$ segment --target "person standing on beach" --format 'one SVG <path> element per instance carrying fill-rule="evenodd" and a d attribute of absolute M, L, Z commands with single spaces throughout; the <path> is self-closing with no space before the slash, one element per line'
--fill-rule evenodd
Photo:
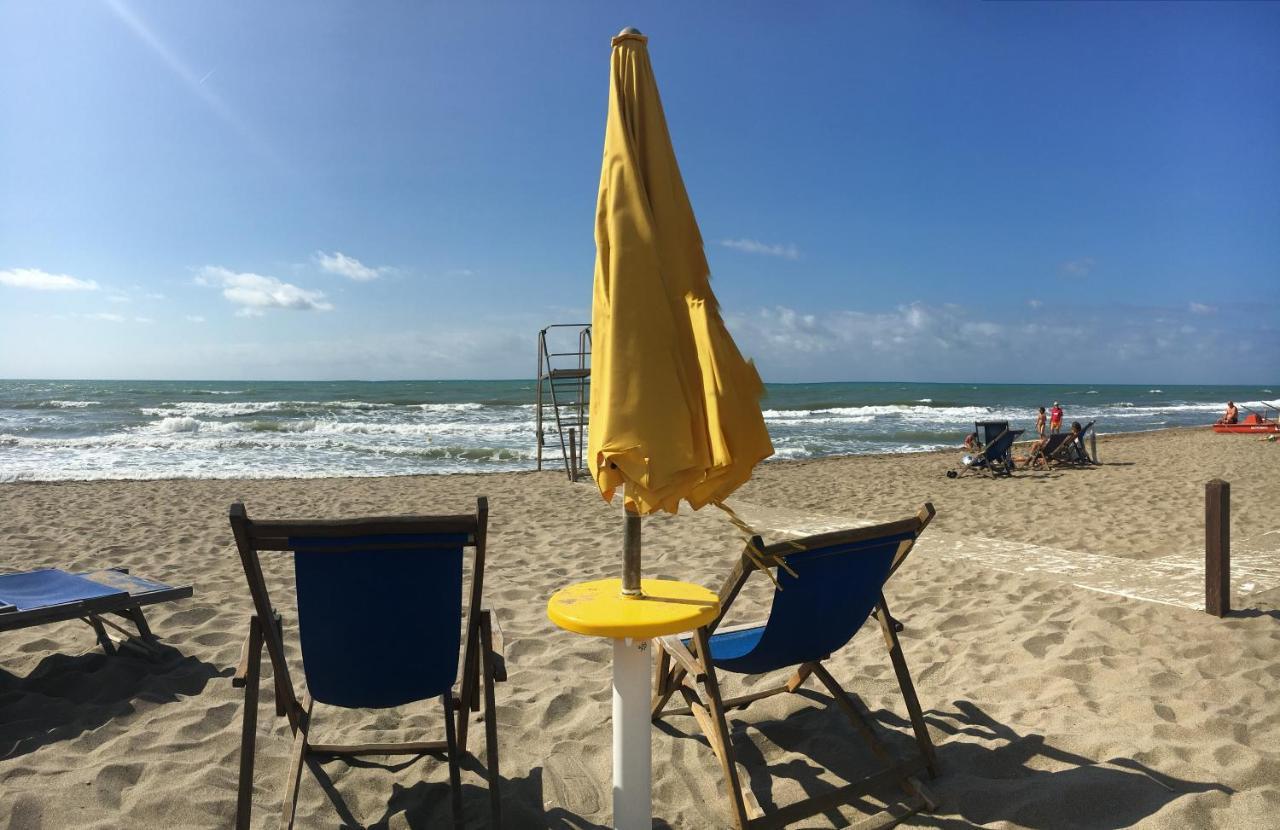
<path fill-rule="evenodd" d="M 1059 433 L 1061 429 L 1063 416 L 1063 411 L 1060 406 L 1059 402 L 1055 401 L 1050 412 L 1050 429 L 1052 433 Z"/>
<path fill-rule="evenodd" d="M 1038 412 L 1036 420 L 1036 431 L 1039 438 L 1044 440 L 1046 431 L 1046 413 L 1045 408 L 1042 406 L 1038 408 Z"/>

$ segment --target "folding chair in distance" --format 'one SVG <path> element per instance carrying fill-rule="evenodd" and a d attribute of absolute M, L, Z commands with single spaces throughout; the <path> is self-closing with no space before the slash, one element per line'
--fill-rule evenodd
<path fill-rule="evenodd" d="M 454 826 L 463 826 L 460 762 L 466 751 L 468 709 L 478 711 L 482 677 L 485 709 L 486 763 L 492 827 L 501 825 L 494 683 L 506 677 L 490 610 L 481 607 L 488 508 L 486 499 L 479 498 L 475 515 L 373 517 L 331 520 L 250 520 L 242 503 L 231 505 L 230 520 L 255 609 L 233 685 L 246 689 L 236 827 L 246 830 L 250 822 L 261 655 L 264 644 L 273 667 L 277 716 L 287 717 L 294 739 L 286 782 L 281 827 L 292 827 L 303 763 L 311 757 L 444 754 L 448 763 Z M 350 708 L 387 708 L 438 697 L 444 716 L 445 740 L 345 745 L 312 742 L 312 702 Z M 308 692 L 297 697 L 284 651 L 282 618 L 272 605 L 259 558 L 260 551 L 292 551 L 303 671 Z M 462 631 L 463 562 L 465 546 L 475 550 L 464 637 Z M 460 691 L 455 696 L 460 643 L 463 652 Z"/>
<path fill-rule="evenodd" d="M 934 750 L 898 638 L 883 592 L 883 585 L 902 562 L 936 512 L 927 502 L 913 518 L 874 526 L 821 534 L 765 547 L 758 536 L 743 553 L 719 593 L 722 609 L 720 617 L 689 635 L 654 640 L 658 657 L 651 713 L 654 721 L 678 715 L 693 715 L 718 759 L 727 785 L 734 825 L 741 830 L 780 827 L 839 806 L 853 803 L 887 785 L 896 784 L 911 798 L 869 819 L 871 826 L 889 826 L 911 812 L 936 806 L 917 776 L 923 772 L 935 776 Z M 887 768 L 866 778 L 765 814 L 749 788 L 744 792 L 737 771 L 736 760 L 725 712 L 776 694 L 796 692 L 811 675 L 823 683 L 835 703 Z M 896 759 L 874 730 L 868 708 L 857 695 L 846 692 L 822 663 L 850 641 L 871 615 L 877 619 L 913 729 L 917 750 L 909 760 Z M 752 573 L 763 568 L 777 574 L 772 605 L 766 622 L 719 631 L 717 627 Z M 784 684 L 753 693 L 725 699 L 720 688 L 720 673 L 762 674 L 783 669 L 794 669 Z M 666 706 L 677 692 L 687 706 L 668 712 Z"/>
<path fill-rule="evenodd" d="M 13 630 L 78 618 L 92 627 L 103 650 L 108 654 L 115 654 L 117 647 L 107 631 L 108 626 L 134 642 L 133 634 L 106 616 L 110 614 L 133 623 L 138 633 L 138 642 L 151 647 L 155 639 L 142 610 L 144 606 L 193 596 L 192 586 L 173 586 L 132 575 L 122 568 L 100 570 L 83 574 L 73 574 L 53 568 L 0 575 L 0 631 Z"/>
<path fill-rule="evenodd" d="M 1011 476 L 1015 466 L 1012 457 L 1012 447 L 1017 438 L 1023 434 L 1025 430 L 1012 430 L 1006 429 L 990 442 L 978 454 L 967 457 L 969 462 L 960 468 L 947 471 L 946 476 L 953 479 L 967 472 L 989 474 L 993 476 Z"/>

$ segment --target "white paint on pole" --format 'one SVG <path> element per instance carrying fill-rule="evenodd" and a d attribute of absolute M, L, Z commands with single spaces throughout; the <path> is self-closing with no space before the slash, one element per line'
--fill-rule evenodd
<path fill-rule="evenodd" d="M 613 826 L 619 830 L 648 830 L 652 827 L 651 808 L 651 753 L 650 686 L 651 657 L 647 641 L 634 642 L 618 639 L 613 641 Z"/>

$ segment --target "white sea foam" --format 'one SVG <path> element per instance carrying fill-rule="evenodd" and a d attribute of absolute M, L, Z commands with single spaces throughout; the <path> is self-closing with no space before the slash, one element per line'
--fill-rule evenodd
<path fill-rule="evenodd" d="M 55 408 L 78 409 L 101 405 L 101 401 L 57 400 L 51 400 L 44 405 Z"/>

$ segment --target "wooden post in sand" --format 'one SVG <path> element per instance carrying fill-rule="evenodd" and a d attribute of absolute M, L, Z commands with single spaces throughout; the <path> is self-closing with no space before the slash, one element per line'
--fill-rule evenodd
<path fill-rule="evenodd" d="M 1205 521 L 1206 543 L 1205 553 L 1206 599 L 1205 612 L 1220 618 L 1228 615 L 1230 608 L 1230 484 L 1220 479 L 1213 479 L 1206 484 L 1206 506 Z"/>

